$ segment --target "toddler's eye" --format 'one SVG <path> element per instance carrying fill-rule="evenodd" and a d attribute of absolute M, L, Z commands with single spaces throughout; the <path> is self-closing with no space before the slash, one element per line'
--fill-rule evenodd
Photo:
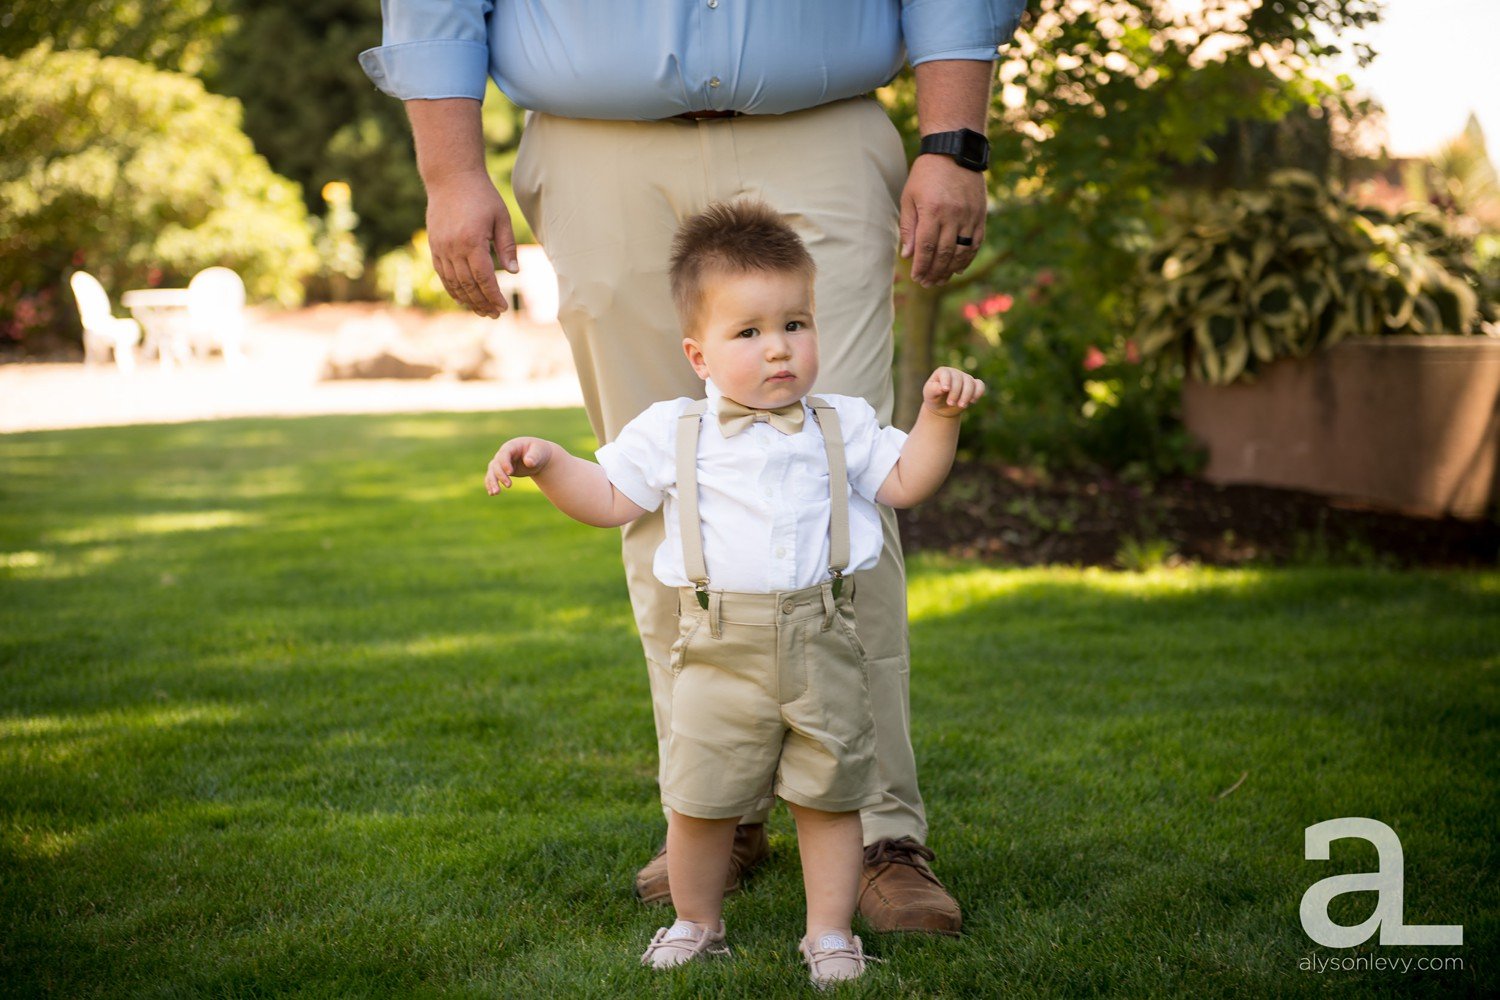
<path fill-rule="evenodd" d="M 805 324 L 800 321 L 791 321 L 787 323 L 785 328 L 787 332 L 795 332 L 805 328 Z"/>
<path fill-rule="evenodd" d="M 747 338 L 754 337 L 759 331 L 755 328 L 748 328 L 740 331 L 737 335 L 738 337 Z"/>

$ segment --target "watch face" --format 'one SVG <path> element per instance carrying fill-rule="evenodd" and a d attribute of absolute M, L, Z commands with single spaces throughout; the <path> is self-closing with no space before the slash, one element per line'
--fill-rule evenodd
<path fill-rule="evenodd" d="M 960 148 L 956 158 L 962 163 L 973 168 L 984 169 L 988 163 L 989 144 L 985 136 L 972 130 L 965 129 L 960 132 Z"/>

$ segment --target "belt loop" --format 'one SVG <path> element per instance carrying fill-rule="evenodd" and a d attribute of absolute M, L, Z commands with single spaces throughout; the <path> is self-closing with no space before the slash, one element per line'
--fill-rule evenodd
<path fill-rule="evenodd" d="M 835 611 L 835 600 L 833 596 L 831 581 L 825 581 L 820 588 L 824 611 L 822 631 L 828 631 L 831 627 Z"/>
<path fill-rule="evenodd" d="M 710 634 L 713 639 L 720 639 L 722 634 L 721 625 L 721 591 L 712 591 L 709 595 L 709 614 Z"/>

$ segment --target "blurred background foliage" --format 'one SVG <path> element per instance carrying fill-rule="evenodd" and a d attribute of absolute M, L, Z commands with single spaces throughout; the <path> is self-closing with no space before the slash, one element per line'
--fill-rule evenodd
<path fill-rule="evenodd" d="M 45 43 L 15 59 L 0 59 L 0 219 L 0 290 L 36 294 L 49 289 L 74 268 L 86 268 L 112 288 L 185 283 L 197 270 L 217 264 L 238 270 L 254 297 L 291 304 L 301 300 L 301 279 L 316 263 L 305 211 L 297 186 L 275 174 L 239 128 L 240 110 L 235 100 L 207 93 L 196 79 L 120 57 L 103 57 L 91 51 L 53 51 Z"/>
<path fill-rule="evenodd" d="M 898 421 L 912 417 L 917 385 L 934 362 L 963 363 L 991 383 L 992 402 L 966 424 L 967 445 L 1026 465 L 1112 468 L 1151 475 L 1193 468 L 1196 458 L 1174 415 L 1183 365 L 1171 352 L 1147 357 L 1135 341 L 1142 263 L 1165 234 L 1191 222 L 1205 198 L 1256 187 L 1281 167 L 1302 169 L 1336 192 L 1383 182 L 1379 197 L 1429 201 L 1472 244 L 1479 281 L 1500 270 L 1500 194 L 1477 127 L 1426 163 L 1369 161 L 1357 140 L 1377 111 L 1324 69 L 1346 39 L 1379 17 L 1379 0 L 1031 0 L 1020 28 L 1001 58 L 991 121 L 990 215 L 981 256 L 965 276 L 934 290 L 898 280 Z M 140 65 L 119 79 L 215 111 L 212 130 L 188 130 L 152 113 L 155 98 L 125 97 L 123 82 L 107 96 L 57 102 L 71 146 L 18 143 L 9 112 L 0 127 L 8 180 L 23 182 L 0 202 L 8 256 L 28 257 L 0 279 L 0 341 L 46 327 L 76 336 L 62 292 L 73 261 L 87 258 L 117 295 L 143 268 L 163 281 L 198 259 L 224 264 L 232 230 L 287 247 L 277 279 L 261 278 L 255 294 L 286 300 L 290 286 L 314 300 L 377 296 L 434 308 L 453 308 L 432 273 L 423 230 L 424 200 L 401 103 L 376 91 L 358 67 L 357 53 L 381 42 L 379 0 L 14 0 L 0 12 L 0 52 L 12 81 L 22 53 L 96 52 Z M 284 181 L 258 178 L 255 166 L 225 191 L 263 189 L 265 205 L 255 208 L 249 195 L 220 200 L 216 215 L 171 207 L 201 204 L 191 192 L 172 196 L 175 167 L 159 183 L 169 191 L 143 195 L 107 176 L 127 176 L 118 158 L 140 147 L 165 164 L 184 156 L 183 179 L 240 174 L 229 163 L 267 164 Z M 489 166 L 506 198 L 523 114 L 491 85 L 483 114 Z M 918 134 L 910 72 L 878 91 L 914 151 Z M 88 160 L 94 148 L 93 200 L 49 188 Z M 113 100 L 120 109 L 106 123 L 88 102 Z M 270 218 L 303 235 L 269 235 Z M 45 221 L 27 198 L 57 207 Z M 95 235 L 105 216 L 115 222 L 108 236 Z M 518 238 L 531 238 L 517 212 Z"/>
<path fill-rule="evenodd" d="M 919 380 L 933 362 L 965 364 L 988 381 L 993 399 L 965 424 L 969 445 L 1023 464 L 1056 467 L 1103 467 L 1147 476 L 1195 469 L 1199 459 L 1175 415 L 1183 367 L 1179 357 L 1146 357 L 1133 337 L 1140 308 L 1139 268 L 1163 233 L 1192 220 L 1205 197 L 1240 188 L 1258 188 L 1280 168 L 1299 168 L 1333 189 L 1350 186 L 1379 167 L 1358 150 L 1355 137 L 1378 109 L 1353 95 L 1351 82 L 1325 71 L 1342 40 L 1379 17 L 1375 0 L 1290 0 L 1260 4 L 1158 0 L 1029 0 L 1026 18 L 1002 61 L 991 117 L 990 211 L 984 248 L 965 276 L 933 290 L 902 281 L 898 421 L 914 416 Z M 915 97 L 909 73 L 879 94 L 916 150 Z M 1362 61 L 1373 54 L 1356 46 L 1351 54 Z M 1003 294 L 1005 308 L 983 308 Z"/>

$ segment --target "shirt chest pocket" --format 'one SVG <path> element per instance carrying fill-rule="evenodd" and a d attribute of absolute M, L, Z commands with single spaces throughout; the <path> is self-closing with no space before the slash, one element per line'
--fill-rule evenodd
<path fill-rule="evenodd" d="M 792 476 L 792 493 L 798 500 L 812 502 L 830 502 L 830 474 L 826 471 L 800 470 Z"/>

